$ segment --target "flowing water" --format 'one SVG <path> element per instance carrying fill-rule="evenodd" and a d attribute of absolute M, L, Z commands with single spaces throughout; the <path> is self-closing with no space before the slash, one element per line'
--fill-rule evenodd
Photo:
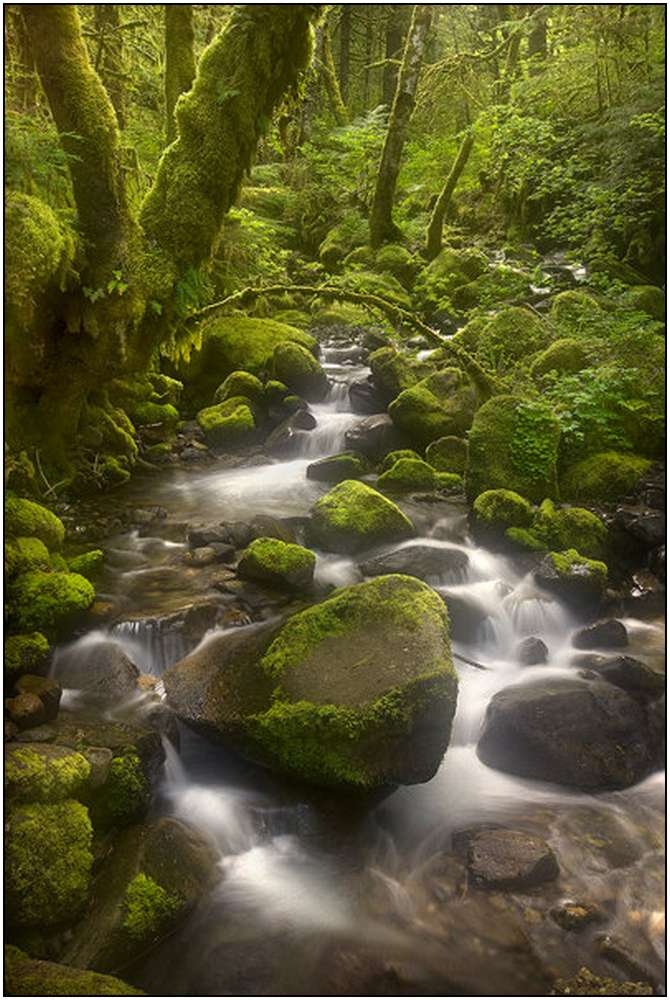
<path fill-rule="evenodd" d="M 464 505 L 452 500 L 400 503 L 418 527 L 421 544 L 460 549 L 468 558 L 464 570 L 429 582 L 471 612 L 475 625 L 453 644 L 456 653 L 490 668 L 483 671 L 459 659 L 460 693 L 451 744 L 436 777 L 424 785 L 400 788 L 382 800 L 367 805 L 300 790 L 182 728 L 179 752 L 166 740 L 166 764 L 154 811 L 178 816 L 210 836 L 220 853 L 220 882 L 177 933 L 134 968 L 132 980 L 152 995 L 495 995 L 542 994 L 550 977 L 573 974 L 581 965 L 622 978 L 636 978 L 635 961 L 652 981 L 662 982 L 664 932 L 662 851 L 664 783 L 660 772 L 627 791 L 591 795 L 550 784 L 517 778 L 483 765 L 474 752 L 484 712 L 494 692 L 510 684 L 551 675 L 575 676 L 570 663 L 570 635 L 577 622 L 566 608 L 543 592 L 507 558 L 476 546 L 468 536 Z M 308 462 L 343 449 L 345 431 L 360 419 L 349 411 L 348 385 L 368 373 L 342 342 L 324 346 L 325 367 L 334 383 L 327 401 L 311 408 L 318 426 L 297 436 L 295 453 L 285 460 L 230 469 L 216 464 L 200 470 L 171 470 L 129 488 L 128 500 L 165 507 L 170 522 L 206 523 L 250 519 L 255 513 L 302 518 L 326 488 L 305 478 Z M 93 643 L 110 639 L 120 644 L 143 672 L 158 675 L 221 627 L 179 628 L 179 612 L 196 594 L 222 597 L 204 573 L 183 565 L 184 544 L 150 534 L 124 532 L 106 543 L 110 566 L 107 594 L 123 611 L 112 630 L 92 632 L 60 651 L 58 656 L 85 656 Z M 510 898 L 468 891 L 448 854 L 453 833 L 486 821 L 537 832 L 548 840 L 560 858 L 561 874 L 556 884 Z M 600 907 L 602 922 L 578 933 L 563 932 L 547 914 L 551 906 L 566 900 L 587 901 Z M 655 665 L 664 655 L 661 623 L 628 620 L 632 653 Z M 317 552 L 317 580 L 339 586 L 363 579 L 356 560 Z M 519 667 L 514 653 L 518 641 L 528 635 L 540 636 L 549 648 L 549 666 Z M 603 955 L 602 936 L 619 943 L 621 955 L 611 965 Z"/>

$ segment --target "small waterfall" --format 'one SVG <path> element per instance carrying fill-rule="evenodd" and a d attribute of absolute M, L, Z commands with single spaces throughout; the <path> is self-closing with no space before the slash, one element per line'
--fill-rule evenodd
<path fill-rule="evenodd" d="M 356 422 L 360 420 L 360 416 L 347 412 L 335 411 L 329 403 L 312 406 L 312 412 L 317 421 L 316 427 L 311 431 L 299 432 L 299 439 L 296 445 L 298 454 L 305 457 L 324 457 L 335 454 L 343 450 L 345 446 L 345 434 Z"/>
<path fill-rule="evenodd" d="M 111 637 L 117 640 L 143 673 L 161 676 L 164 671 L 189 653 L 195 644 L 187 640 L 181 631 L 175 628 L 173 624 L 159 619 L 140 619 L 121 622 L 112 627 Z"/>

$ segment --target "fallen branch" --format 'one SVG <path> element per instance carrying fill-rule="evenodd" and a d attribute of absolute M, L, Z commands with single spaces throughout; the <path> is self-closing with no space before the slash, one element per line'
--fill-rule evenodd
<path fill-rule="evenodd" d="M 249 307 L 260 297 L 271 298 L 286 294 L 307 295 L 327 299 L 338 299 L 360 305 L 369 309 L 376 309 L 392 321 L 403 323 L 414 328 L 436 347 L 452 354 L 469 376 L 484 399 L 502 392 L 495 378 L 484 369 L 474 357 L 459 344 L 437 332 L 409 311 L 377 295 L 351 291 L 335 286 L 321 286 L 281 284 L 263 287 L 249 287 L 232 294 L 193 313 L 185 322 L 199 322 L 219 312 L 232 308 Z"/>
<path fill-rule="evenodd" d="M 462 655 L 452 651 L 452 655 L 456 658 L 469 665 L 481 670 L 487 671 L 492 669 L 478 662 L 468 658 Z"/>

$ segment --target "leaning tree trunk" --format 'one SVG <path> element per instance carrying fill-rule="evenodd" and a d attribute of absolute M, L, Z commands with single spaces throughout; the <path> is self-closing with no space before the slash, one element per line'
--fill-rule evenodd
<path fill-rule="evenodd" d="M 164 9 L 165 13 L 165 75 L 164 86 L 165 90 L 166 134 L 167 142 L 171 143 L 176 138 L 176 125 L 174 114 L 176 103 L 181 94 L 190 90 L 196 73 L 192 4 L 167 4 Z"/>
<path fill-rule="evenodd" d="M 440 252 L 442 248 L 442 235 L 444 221 L 453 193 L 467 163 L 474 144 L 474 135 L 469 131 L 463 139 L 444 186 L 435 204 L 427 230 L 425 255 L 429 261 L 434 259 Z"/>
<path fill-rule="evenodd" d="M 415 105 L 415 100 L 425 48 L 431 23 L 431 12 L 429 6 L 417 5 L 414 9 L 407 37 L 394 100 L 378 173 L 369 222 L 371 247 L 376 248 L 384 242 L 397 238 L 399 232 L 392 219 L 393 203 L 399 170 L 408 127 Z"/>
<path fill-rule="evenodd" d="M 125 57 L 119 4 L 95 4 L 94 9 L 95 26 L 98 32 L 98 49 L 95 61 L 95 67 L 108 93 L 116 114 L 119 127 L 123 129 L 126 125 L 126 112 Z"/>

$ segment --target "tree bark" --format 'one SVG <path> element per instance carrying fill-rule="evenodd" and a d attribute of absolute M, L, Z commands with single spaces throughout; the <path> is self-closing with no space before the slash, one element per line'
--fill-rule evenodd
<path fill-rule="evenodd" d="M 94 11 L 95 26 L 99 34 L 98 41 L 98 52 L 96 57 L 95 66 L 108 93 L 116 114 L 118 125 L 122 130 L 126 125 L 126 109 L 125 58 L 123 37 L 121 26 L 119 4 L 95 4 Z"/>
<path fill-rule="evenodd" d="M 392 219 L 393 203 L 402 154 L 406 138 L 408 126 L 413 112 L 424 52 L 431 22 L 431 11 L 427 5 L 415 5 L 407 37 L 393 105 L 383 149 L 369 221 L 371 247 L 376 248 L 384 242 L 397 238 L 399 232 Z"/>
<path fill-rule="evenodd" d="M 176 138 L 176 124 L 174 114 L 176 103 L 181 94 L 190 90 L 196 73 L 192 5 L 188 4 L 166 4 L 164 9 L 165 15 L 165 78 L 164 82 L 166 117 L 166 136 L 168 145 Z"/>
<path fill-rule="evenodd" d="M 444 221 L 453 193 L 467 163 L 474 144 L 474 135 L 469 131 L 463 139 L 454 162 L 433 210 L 427 230 L 425 255 L 429 261 L 434 259 L 440 252 L 442 248 L 442 234 Z"/>
<path fill-rule="evenodd" d="M 343 4 L 341 12 L 339 26 L 339 81 L 342 98 L 346 105 L 348 99 L 349 91 L 350 58 L 351 50 L 351 10 L 349 4 Z"/>
<path fill-rule="evenodd" d="M 531 10 L 541 11 L 537 16 L 533 18 L 531 29 L 528 36 L 528 56 L 531 61 L 530 70 L 531 75 L 537 75 L 542 69 L 542 63 L 546 60 L 547 54 L 547 27 L 548 15 L 546 9 L 542 10 L 544 5 L 536 4 L 531 6 Z"/>
<path fill-rule="evenodd" d="M 331 43 L 329 25 L 327 19 L 317 27 L 315 34 L 315 56 L 328 97 L 330 108 L 337 125 L 342 126 L 347 125 L 349 121 L 348 113 L 342 97 L 336 72 Z"/>
<path fill-rule="evenodd" d="M 390 107 L 393 101 L 397 85 L 398 71 L 398 64 L 402 53 L 403 43 L 407 30 L 407 13 L 409 9 L 406 5 L 391 4 L 387 12 L 385 34 L 385 61 L 382 80 L 382 102 Z"/>

